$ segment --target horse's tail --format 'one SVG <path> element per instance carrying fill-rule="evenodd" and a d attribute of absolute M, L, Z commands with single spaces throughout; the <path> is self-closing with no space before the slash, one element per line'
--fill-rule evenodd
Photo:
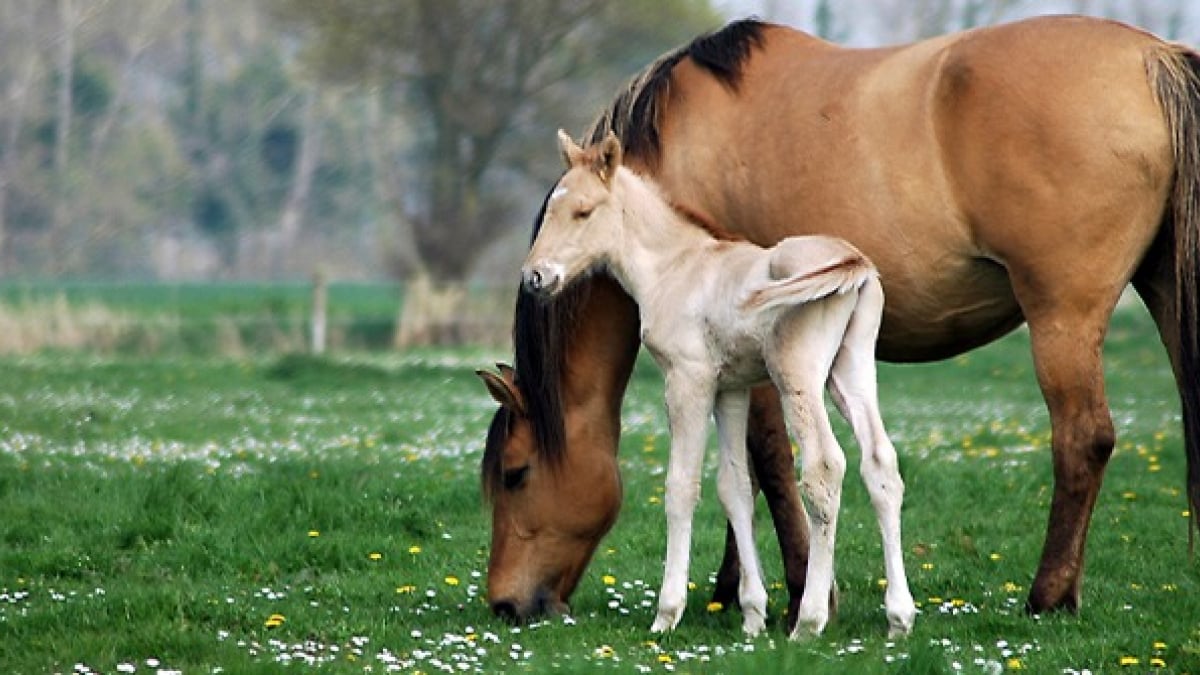
<path fill-rule="evenodd" d="M 1194 533 L 1200 529 L 1200 279 L 1200 130 L 1200 54 L 1180 45 L 1173 45 L 1155 53 L 1149 62 L 1152 83 L 1168 124 L 1175 160 L 1175 175 L 1165 225 L 1173 229 L 1174 241 L 1175 303 L 1177 336 L 1163 336 L 1169 345 L 1173 340 L 1178 346 L 1176 378 L 1181 400 L 1187 468 L 1187 490 L 1190 507 L 1189 548 L 1194 552 Z"/>
<path fill-rule="evenodd" d="M 746 310 L 762 310 L 780 306 L 794 306 L 814 301 L 834 294 L 845 293 L 859 288 L 878 273 L 874 265 L 862 254 L 853 254 L 814 270 L 769 283 L 752 291 L 742 303 L 742 308 Z"/>

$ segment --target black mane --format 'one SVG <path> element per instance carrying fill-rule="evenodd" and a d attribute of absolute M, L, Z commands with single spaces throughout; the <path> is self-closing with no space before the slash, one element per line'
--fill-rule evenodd
<path fill-rule="evenodd" d="M 683 60 L 689 58 L 731 89 L 737 89 L 745 63 L 754 49 L 763 47 L 765 24 L 752 18 L 731 23 L 718 31 L 698 37 L 688 44 L 661 57 L 632 79 L 585 136 L 589 143 L 598 143 L 611 130 L 621 139 L 625 155 L 655 159 L 661 149 L 658 128 L 662 111 L 661 102 L 670 84 L 671 70 Z M 566 349 L 577 314 L 590 286 L 586 281 L 574 285 L 552 301 L 542 303 L 520 290 L 517 297 L 513 333 L 515 356 L 516 384 L 522 396 L 540 455 L 552 468 L 560 463 L 566 448 L 561 389 Z M 483 479 L 486 494 L 494 494 L 502 482 L 501 452 L 512 413 L 501 409 L 493 420 L 483 461 Z M 541 225 L 549 196 L 549 191 L 534 221 L 533 239 Z"/>

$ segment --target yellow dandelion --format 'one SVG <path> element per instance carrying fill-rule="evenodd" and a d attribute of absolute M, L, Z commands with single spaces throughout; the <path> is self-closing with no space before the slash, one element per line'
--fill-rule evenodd
<path fill-rule="evenodd" d="M 416 585 L 407 584 L 396 588 L 396 594 L 408 594 L 412 593 L 416 591 Z"/>
<path fill-rule="evenodd" d="M 383 558 L 383 554 L 378 552 L 372 552 L 368 554 L 368 558 L 373 561 L 378 561 Z"/>
<path fill-rule="evenodd" d="M 1131 491 L 1126 491 L 1122 493 L 1122 497 L 1127 500 L 1135 500 L 1137 496 L 1135 492 Z"/>
<path fill-rule="evenodd" d="M 1165 660 L 1159 657 L 1154 657 L 1149 660 L 1149 664 L 1151 667 L 1161 669 L 1166 667 L 1166 663 Z"/>
<path fill-rule="evenodd" d="M 1191 515 L 1189 510 L 1184 510 L 1182 511 L 1181 512 L 1181 516 L 1185 518 L 1189 518 Z"/>
<path fill-rule="evenodd" d="M 1164 650 L 1168 647 L 1167 643 L 1161 641 L 1157 641 L 1153 643 L 1153 649 L 1158 650 Z"/>
<path fill-rule="evenodd" d="M 1023 587 L 1011 581 L 1007 581 L 1003 586 L 1003 590 L 1008 593 L 1014 593 L 1022 591 Z"/>
<path fill-rule="evenodd" d="M 921 569 L 926 571 L 934 569 L 934 564 L 929 562 L 926 562 L 921 564 Z"/>
<path fill-rule="evenodd" d="M 1133 656 L 1122 656 L 1119 660 L 1119 665 L 1124 667 L 1135 666 L 1139 665 L 1140 661 L 1139 657 Z"/>
<path fill-rule="evenodd" d="M 415 555 L 422 552 L 421 546 L 417 545 L 413 545 L 408 548 L 408 553 Z"/>
<path fill-rule="evenodd" d="M 616 585 L 617 579 L 612 575 L 607 574 L 602 576 L 602 582 L 608 586 Z"/>
<path fill-rule="evenodd" d="M 316 538 L 320 536 L 320 532 L 319 531 L 314 529 L 315 530 L 309 530 L 307 534 L 309 538 Z"/>
<path fill-rule="evenodd" d="M 650 496 L 648 500 L 649 503 L 654 504 L 659 504 L 661 501 L 659 497 L 657 496 Z"/>
<path fill-rule="evenodd" d="M 672 663 L 673 659 L 669 654 L 662 653 L 657 656 L 657 660 L 661 663 Z"/>
<path fill-rule="evenodd" d="M 275 628 L 285 623 L 285 617 L 281 614 L 276 613 L 269 616 L 264 625 L 268 628 Z"/>
<path fill-rule="evenodd" d="M 1024 669 L 1024 665 L 1020 659 L 1014 657 L 1008 659 L 1006 663 L 1007 669 L 1012 670 L 1020 670 Z"/>
<path fill-rule="evenodd" d="M 928 598 L 928 602 L 932 604 L 941 604 L 944 599 L 939 596 L 932 596 Z"/>
<path fill-rule="evenodd" d="M 716 601 L 712 601 L 707 604 L 706 608 L 709 613 L 715 613 L 719 612 L 723 610 L 724 606 L 721 602 Z"/>
<path fill-rule="evenodd" d="M 998 552 L 994 552 L 989 555 L 990 560 L 994 561 L 998 561 L 1002 559 L 1002 555 Z"/>
<path fill-rule="evenodd" d="M 881 588 L 885 588 L 888 586 L 888 582 L 886 578 L 878 578 L 876 582 L 877 586 Z"/>
<path fill-rule="evenodd" d="M 457 586 L 460 584 L 460 580 L 456 576 L 448 575 L 444 578 L 444 582 L 448 585 L 453 586 Z"/>
<path fill-rule="evenodd" d="M 695 582 L 691 581 L 689 581 L 687 585 L 688 591 L 692 591 L 696 590 L 697 586 Z"/>

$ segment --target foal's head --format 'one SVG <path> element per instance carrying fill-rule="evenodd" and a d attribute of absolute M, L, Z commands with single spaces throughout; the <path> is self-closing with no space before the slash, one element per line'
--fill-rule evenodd
<path fill-rule="evenodd" d="M 571 281 L 603 264 L 607 252 L 619 238 L 619 230 L 622 220 L 621 206 L 614 198 L 612 189 L 614 177 L 623 157 L 620 141 L 610 132 L 602 142 L 583 150 L 563 130 L 558 131 L 560 150 L 568 168 L 551 194 L 536 238 L 522 268 L 523 283 L 526 291 L 545 298 L 557 294 Z"/>

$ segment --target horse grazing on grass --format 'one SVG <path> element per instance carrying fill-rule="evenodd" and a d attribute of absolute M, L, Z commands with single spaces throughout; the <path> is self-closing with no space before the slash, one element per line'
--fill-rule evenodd
<path fill-rule="evenodd" d="M 664 373 L 671 442 L 665 496 L 668 530 L 665 573 L 653 632 L 675 629 L 685 608 L 692 523 L 700 488 L 708 415 L 714 414 L 721 443 L 717 492 L 735 536 L 741 571 L 739 591 L 746 633 L 757 636 L 765 626 L 767 596 L 760 572 L 752 528 L 754 507 L 745 444 L 750 387 L 769 380 L 780 392 L 787 421 L 801 448 L 804 493 L 810 508 L 811 539 L 805 590 L 792 638 L 821 633 L 829 618 L 828 598 L 833 588 L 834 543 L 846 460 L 825 412 L 823 392 L 826 386 L 862 447 L 862 474 L 880 523 L 887 580 L 886 609 L 892 635 L 907 635 L 917 612 L 904 573 L 900 535 L 900 510 L 904 487 L 898 470 L 896 452 L 885 431 L 877 400 L 874 351 L 885 300 L 875 268 L 860 252 L 843 240 L 820 235 L 786 238 L 768 249 L 724 236 L 713 225 L 693 223 L 672 208 L 654 185 L 621 166 L 621 142 L 612 134 L 585 151 L 560 130 L 559 143 L 568 168 L 554 190 L 537 237 L 521 271 L 526 291 L 550 299 L 577 278 L 599 269 L 607 270 L 638 305 L 642 340 Z"/>
<path fill-rule="evenodd" d="M 1043 17 L 881 49 L 846 49 L 782 26 L 742 20 L 691 42 L 653 62 L 620 93 L 587 135 L 595 143 L 613 130 L 622 141 L 625 165 L 654 180 L 668 199 L 703 220 L 724 223 L 752 242 L 767 246 L 791 235 L 826 234 L 847 239 L 875 263 L 888 298 L 875 354 L 891 362 L 945 359 L 991 341 L 1027 323 L 1036 375 L 1050 414 L 1054 485 L 1041 559 L 1026 602 L 1031 613 L 1080 607 L 1086 532 L 1116 436 L 1104 389 L 1101 347 L 1116 300 L 1130 283 L 1147 306 L 1166 348 L 1181 396 L 1191 533 L 1200 504 L 1200 54 L 1117 22 L 1079 17 Z M 494 608 L 520 618 L 566 601 L 599 540 L 614 520 L 621 495 L 615 457 L 621 400 L 639 342 L 636 305 L 599 274 L 542 306 L 522 293 L 516 306 L 514 388 L 520 392 L 521 414 L 498 412 L 483 459 L 483 481 L 492 498 L 493 532 L 488 594 Z M 783 419 L 773 388 L 758 388 L 753 395 L 748 445 L 785 452 Z"/>

